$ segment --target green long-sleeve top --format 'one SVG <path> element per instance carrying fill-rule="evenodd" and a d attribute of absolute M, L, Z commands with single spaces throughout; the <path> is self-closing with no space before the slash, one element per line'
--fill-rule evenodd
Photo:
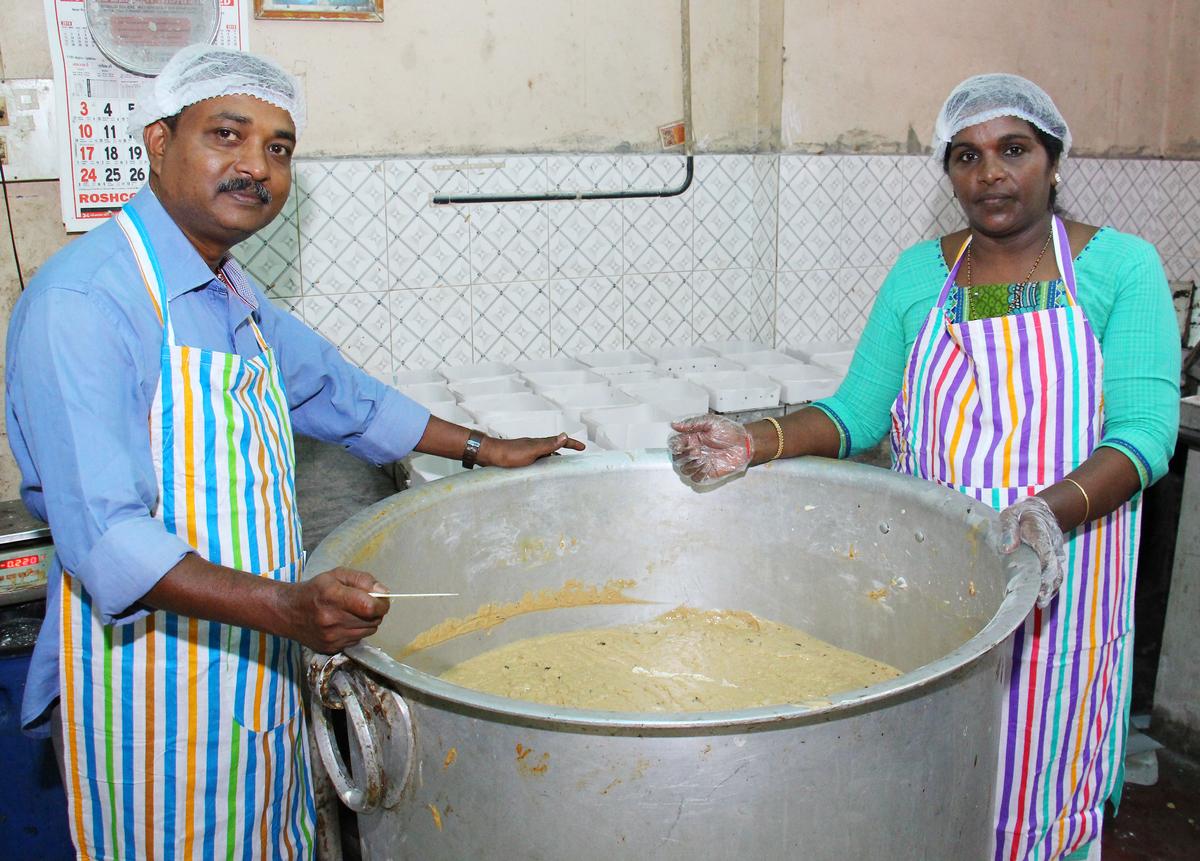
<path fill-rule="evenodd" d="M 1101 444 L 1123 452 L 1135 466 L 1144 488 L 1163 475 L 1175 446 L 1179 417 L 1180 344 L 1176 318 L 1162 265 L 1154 247 L 1140 238 L 1106 227 L 1099 230 L 1075 259 L 1077 299 L 1100 343 L 1104 364 L 1103 391 L 1105 414 Z M 903 252 L 882 285 L 846 377 L 836 394 L 813 404 L 830 416 L 842 435 L 841 457 L 873 448 L 890 430 L 890 410 L 901 388 L 904 367 L 920 329 L 949 274 L 938 239 L 918 243 Z"/>

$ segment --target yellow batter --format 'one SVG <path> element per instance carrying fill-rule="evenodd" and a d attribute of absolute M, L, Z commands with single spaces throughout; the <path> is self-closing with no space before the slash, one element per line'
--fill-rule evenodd
<path fill-rule="evenodd" d="M 566 707 L 637 712 L 666 712 L 728 710 L 789 703 L 812 703 L 837 692 L 866 686 L 901 675 L 897 669 L 831 645 L 794 628 L 736 611 L 704 611 L 680 607 L 649 622 L 604 629 L 587 629 L 526 639 L 485 652 L 447 670 L 441 678 L 462 686 L 507 697 Z"/>

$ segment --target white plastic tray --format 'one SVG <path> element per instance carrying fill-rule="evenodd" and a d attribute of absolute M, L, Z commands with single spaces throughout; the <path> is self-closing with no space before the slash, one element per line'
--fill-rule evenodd
<path fill-rule="evenodd" d="M 786 352 L 808 363 L 815 363 L 827 360 L 844 360 L 847 365 L 856 348 L 856 342 L 852 340 L 827 340 L 823 341 L 798 342 L 788 346 Z"/>
<path fill-rule="evenodd" d="M 619 384 L 618 388 L 640 402 L 663 409 L 674 420 L 703 414 L 707 412 L 709 407 L 709 393 L 702 387 L 686 380 L 676 379 L 667 379 L 659 381 Z"/>
<path fill-rule="evenodd" d="M 657 368 L 650 370 L 637 370 L 627 371 L 619 369 L 603 369 L 595 371 L 596 374 L 614 385 L 639 382 L 644 382 L 667 379 L 671 379 L 670 374 L 663 369 Z"/>
<path fill-rule="evenodd" d="M 545 394 L 546 398 L 559 406 L 568 419 L 578 421 L 581 411 L 608 407 L 618 407 L 635 405 L 637 401 L 625 393 L 605 383 L 590 384 L 550 389 Z"/>
<path fill-rule="evenodd" d="M 445 421 L 468 427 L 475 427 L 480 424 L 473 416 L 456 404 L 442 402 L 427 406 L 431 414 Z"/>
<path fill-rule="evenodd" d="M 539 394 L 556 388 L 594 383 L 606 384 L 606 378 L 582 367 L 578 369 L 554 371 L 528 372 L 523 373 L 523 379 Z"/>
<path fill-rule="evenodd" d="M 606 425 L 624 425 L 669 423 L 671 417 L 662 409 L 644 404 L 638 404 L 633 406 L 598 408 L 581 411 L 580 419 L 585 425 L 594 439 L 604 444 L 604 440 L 599 434 L 599 428 Z"/>
<path fill-rule="evenodd" d="M 439 370 L 447 381 L 454 382 L 516 376 L 518 372 L 514 367 L 508 364 L 499 362 L 484 362 L 478 364 L 447 366 L 442 366 Z"/>
<path fill-rule="evenodd" d="M 448 383 L 448 388 L 456 394 L 459 400 L 466 400 L 482 396 L 528 392 L 528 387 L 519 377 L 498 377 L 496 378 L 456 381 Z"/>
<path fill-rule="evenodd" d="M 673 345 L 663 347 L 653 352 L 653 356 L 658 363 L 678 359 L 685 359 L 717 355 L 714 351 L 702 346 L 692 345 Z"/>
<path fill-rule="evenodd" d="M 771 349 L 771 345 L 756 341 L 736 340 L 720 341 L 703 342 L 700 346 L 707 348 L 720 355 L 730 357 L 743 353 L 759 352 Z"/>
<path fill-rule="evenodd" d="M 760 366 L 777 365 L 792 363 L 801 364 L 800 360 L 786 353 L 774 349 L 754 352 L 735 354 L 728 358 L 747 369 L 755 369 Z"/>
<path fill-rule="evenodd" d="M 430 369 L 403 369 L 394 373 L 392 377 L 393 386 L 398 387 L 409 385 L 429 383 L 445 383 L 445 379 L 438 371 Z"/>
<path fill-rule="evenodd" d="M 586 428 L 581 422 L 568 420 L 560 413 L 533 413 L 526 415 L 515 415 L 497 420 L 488 425 L 488 434 L 504 439 L 513 439 L 525 437 L 547 437 L 565 433 L 573 439 L 589 444 Z M 559 451 L 564 455 L 573 455 L 581 453 L 572 449 L 564 448 Z"/>
<path fill-rule="evenodd" d="M 459 461 L 428 454 L 418 453 L 410 456 L 406 460 L 412 486 L 417 486 L 466 471 Z"/>
<path fill-rule="evenodd" d="M 427 407 L 437 403 L 455 403 L 456 399 L 454 393 L 443 383 L 428 382 L 397 386 L 398 391 L 413 400 Z"/>
<path fill-rule="evenodd" d="M 603 351 L 584 354 L 577 357 L 583 363 L 594 370 L 605 369 L 623 369 L 627 371 L 640 370 L 651 370 L 654 366 L 654 362 L 648 357 L 640 352 L 628 350 L 620 351 Z"/>
<path fill-rule="evenodd" d="M 711 409 L 718 412 L 734 412 L 772 407 L 780 403 L 781 385 L 762 374 L 746 371 L 717 371 L 688 374 L 687 379 L 704 387 L 709 393 L 709 404 Z"/>
<path fill-rule="evenodd" d="M 807 402 L 832 395 L 840 385 L 844 375 L 826 368 L 797 362 L 774 366 L 759 366 L 754 370 L 781 384 L 781 399 L 784 404 L 795 404 Z"/>
<path fill-rule="evenodd" d="M 729 358 L 712 354 L 705 356 L 699 356 L 662 360 L 659 365 L 659 369 L 681 377 L 695 372 L 726 370 L 743 370 L 742 366 Z"/>
<path fill-rule="evenodd" d="M 460 405 L 477 420 L 485 424 L 513 414 L 541 412 L 557 413 L 562 411 L 542 396 L 527 392 L 519 393 L 481 396 L 463 401 Z"/>
<path fill-rule="evenodd" d="M 608 449 L 629 451 L 650 448 L 666 448 L 668 437 L 672 430 L 668 422 L 655 422 L 653 423 L 623 424 L 602 425 L 597 431 L 598 443 Z"/>
<path fill-rule="evenodd" d="M 586 367 L 576 359 L 565 356 L 553 357 L 555 358 L 526 360 L 512 363 L 514 367 L 522 374 L 538 373 L 545 372 L 579 370 Z"/>

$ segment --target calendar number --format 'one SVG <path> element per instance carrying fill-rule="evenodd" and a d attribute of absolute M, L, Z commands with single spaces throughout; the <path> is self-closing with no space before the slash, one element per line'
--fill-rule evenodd
<path fill-rule="evenodd" d="M 97 172 L 95 168 L 84 168 L 80 170 L 80 183 L 93 183 L 97 181 Z"/>

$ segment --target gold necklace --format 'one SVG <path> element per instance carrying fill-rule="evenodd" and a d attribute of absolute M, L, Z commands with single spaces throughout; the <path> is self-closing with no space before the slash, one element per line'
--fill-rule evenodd
<path fill-rule="evenodd" d="M 1041 261 L 1049 246 L 1053 233 L 1053 227 L 1052 227 L 1040 252 L 1028 273 L 1023 280 L 1017 283 L 1024 284 L 1029 283 L 1032 276 L 1039 266 Z M 966 265 L 967 287 L 968 291 L 973 291 L 972 266 L 971 245 L 968 244 L 966 255 Z"/>

